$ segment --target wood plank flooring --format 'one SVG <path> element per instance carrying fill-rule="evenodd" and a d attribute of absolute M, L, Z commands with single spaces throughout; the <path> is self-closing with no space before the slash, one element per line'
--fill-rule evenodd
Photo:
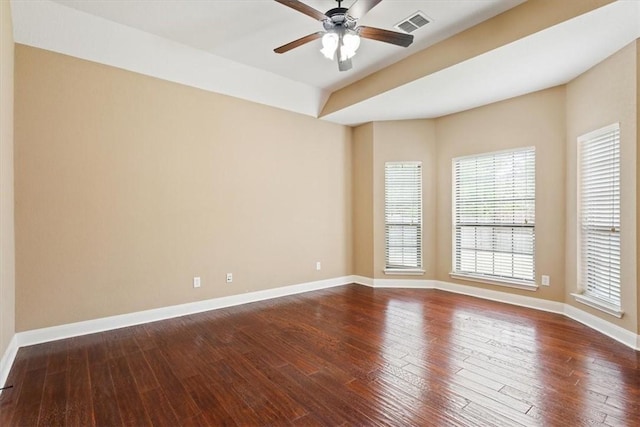
<path fill-rule="evenodd" d="M 563 316 L 432 290 L 386 290 L 350 285 L 54 342 L 20 349 L 7 382 L 12 387 L 0 395 L 0 426 L 180 426 L 340 426 L 344 425 L 441 426 L 578 426 L 585 425 L 638 426 L 640 418 L 640 353 Z"/>

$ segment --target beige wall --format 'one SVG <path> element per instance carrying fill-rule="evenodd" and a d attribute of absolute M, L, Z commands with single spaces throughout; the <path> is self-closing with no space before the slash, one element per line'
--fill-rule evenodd
<path fill-rule="evenodd" d="M 435 212 L 436 198 L 435 175 L 436 167 L 436 151 L 435 124 L 433 120 L 408 120 L 406 121 L 395 121 L 377 122 L 373 124 L 373 210 L 374 278 L 387 279 L 434 279 L 436 252 L 435 240 L 436 224 Z M 384 275 L 385 261 L 384 189 L 384 171 L 385 163 L 392 161 L 421 161 L 423 166 L 423 237 L 423 268 L 425 272 L 424 276 Z"/>
<path fill-rule="evenodd" d="M 433 120 L 377 122 L 351 129 L 299 115 L 20 45 L 16 46 L 16 77 L 15 132 L 17 295 L 16 330 L 20 331 L 351 274 L 382 279 L 436 279 L 574 304 L 568 293 L 575 291 L 575 140 L 578 135 L 619 120 L 623 127 L 623 227 L 636 236 L 637 179 L 637 130 L 639 90 L 638 43 L 633 44 L 567 85 Z M 552 285 L 532 292 L 451 279 L 451 162 L 454 157 L 534 145 L 536 149 L 536 275 L 549 274 Z M 423 163 L 424 276 L 384 276 L 384 162 L 420 159 Z M 2 186 L 2 257 L 2 262 L 13 263 L 12 217 L 11 176 L 11 103 L 4 97 L 11 80 L 5 19 L 3 14 L 2 75 Z M 640 330 L 636 238 L 623 241 L 625 317 L 618 324 L 632 331 Z M 13 270 L 2 268 L 2 351 L 13 334 Z M 192 289 L 192 276 L 202 276 L 202 289 Z M 610 321 L 615 320 L 580 304 L 575 306 Z M 234 272 L 234 284 L 224 284 L 225 272 Z M 322 261 L 322 271 L 315 271 L 315 261 Z"/>
<path fill-rule="evenodd" d="M 436 195 L 435 178 L 435 125 L 433 120 L 409 120 L 370 123 L 354 128 L 353 165 L 354 211 L 354 274 L 370 278 L 399 280 L 406 279 L 428 279 L 434 277 L 436 253 L 435 238 L 436 221 L 435 214 L 435 199 Z M 384 275 L 385 266 L 384 185 L 384 173 L 385 163 L 392 161 L 421 161 L 423 165 L 423 263 L 424 275 Z"/>
<path fill-rule="evenodd" d="M 636 191 L 637 173 L 636 169 L 637 139 L 637 46 L 634 42 L 577 78 L 567 85 L 567 164 L 566 283 L 565 298 L 567 303 L 633 331 L 637 330 L 637 311 L 636 238 Z M 619 121 L 621 129 L 621 228 L 621 279 L 622 305 L 625 314 L 622 319 L 617 319 L 582 304 L 576 303 L 570 293 L 577 291 L 577 196 L 577 145 L 576 141 L 579 136 Z"/>
<path fill-rule="evenodd" d="M 14 146 L 13 123 L 14 45 L 10 6 L 9 1 L 0 1 L 0 8 L 0 154 L 0 359 L 1 359 L 15 333 L 15 264 L 14 231 L 13 144 Z"/>
<path fill-rule="evenodd" d="M 373 124 L 369 123 L 358 127 L 353 130 L 352 182 L 353 186 L 353 246 L 354 250 L 353 257 L 354 274 L 371 278 L 374 274 L 374 239 L 373 216 L 374 211 L 373 184 Z"/>
<path fill-rule="evenodd" d="M 564 214 L 565 114 L 564 87 L 557 87 L 437 119 L 436 124 L 438 178 L 437 215 L 437 244 L 438 250 L 436 279 L 557 301 L 562 301 L 564 297 Z M 452 160 L 456 157 L 535 145 L 536 151 L 536 280 L 539 285 L 541 275 L 550 275 L 551 287 L 541 287 L 534 292 L 452 279 L 449 275 L 452 268 Z"/>
<path fill-rule="evenodd" d="M 16 49 L 15 121 L 17 330 L 21 331 L 211 298 L 347 275 L 351 273 L 351 130 L 346 127 L 252 103 L 17 44 Z M 202 288 L 192 288 L 192 276 L 202 277 Z M 234 284 L 225 284 L 226 272 L 234 273 Z M 316 271 L 316 261 L 322 261 L 322 271 Z"/>

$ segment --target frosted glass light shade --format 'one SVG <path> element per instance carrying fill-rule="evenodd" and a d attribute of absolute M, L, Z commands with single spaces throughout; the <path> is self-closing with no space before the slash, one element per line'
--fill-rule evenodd
<path fill-rule="evenodd" d="M 348 59 L 354 56 L 360 44 L 360 38 L 357 34 L 351 33 L 346 33 L 343 37 L 343 45 L 341 50 L 343 55 L 344 59 Z"/>
<path fill-rule="evenodd" d="M 360 45 L 360 38 L 356 33 L 350 32 L 345 33 L 341 38 L 338 33 L 332 32 L 327 32 L 322 38 L 323 49 L 322 47 L 321 52 L 327 59 L 333 60 L 338 49 L 338 45 L 341 43 L 340 49 L 342 61 L 352 58 L 355 54 Z"/>
<path fill-rule="evenodd" d="M 326 33 L 322 38 L 323 47 L 320 52 L 328 59 L 333 60 L 338 46 L 339 38 L 338 34 L 334 33 Z"/>

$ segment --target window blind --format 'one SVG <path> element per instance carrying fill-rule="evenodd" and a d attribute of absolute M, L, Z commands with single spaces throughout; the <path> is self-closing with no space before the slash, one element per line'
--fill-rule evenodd
<path fill-rule="evenodd" d="M 421 162 L 387 162 L 385 166 L 385 203 L 386 269 L 418 269 L 422 267 L 421 241 L 422 237 L 422 168 Z"/>
<path fill-rule="evenodd" d="M 581 277 L 581 286 L 585 294 L 620 307 L 620 134 L 619 125 L 616 124 L 579 138 L 580 150 L 580 183 Z"/>
<path fill-rule="evenodd" d="M 518 283 L 531 284 L 535 282 L 535 147 L 531 147 L 524 149 L 492 153 L 454 159 L 453 171 L 454 177 L 454 273 Z"/>

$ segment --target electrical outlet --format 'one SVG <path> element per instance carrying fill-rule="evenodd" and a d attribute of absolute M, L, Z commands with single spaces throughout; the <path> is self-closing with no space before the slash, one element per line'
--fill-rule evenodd
<path fill-rule="evenodd" d="M 232 283 L 233 279 L 233 277 L 232 273 L 227 273 L 226 276 L 226 283 Z"/>
<path fill-rule="evenodd" d="M 199 277 L 194 277 L 193 280 L 193 287 L 196 288 L 202 287 L 201 286 L 201 278 Z"/>
<path fill-rule="evenodd" d="M 542 275 L 541 278 L 541 285 L 544 286 L 550 286 L 550 277 L 547 275 Z"/>
<path fill-rule="evenodd" d="M 316 263 L 316 269 L 317 271 L 321 270 L 321 262 L 319 261 L 317 262 Z"/>

